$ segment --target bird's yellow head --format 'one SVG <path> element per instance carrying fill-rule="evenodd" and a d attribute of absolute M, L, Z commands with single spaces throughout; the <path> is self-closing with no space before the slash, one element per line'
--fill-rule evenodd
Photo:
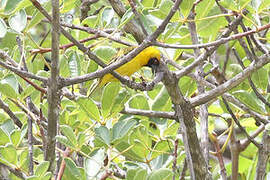
<path fill-rule="evenodd" d="M 157 68 L 159 65 L 161 57 L 161 54 L 159 50 L 153 47 L 149 47 L 145 49 L 139 54 L 142 55 L 144 60 L 142 66 L 147 66 L 151 68 L 153 73 L 155 73 L 157 69 Z"/>

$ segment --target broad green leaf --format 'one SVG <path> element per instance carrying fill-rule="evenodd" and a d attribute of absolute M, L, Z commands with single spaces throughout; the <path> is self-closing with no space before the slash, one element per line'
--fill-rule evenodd
<path fill-rule="evenodd" d="M 0 81 L 0 92 L 8 97 L 16 99 L 15 98 L 17 97 L 17 93 L 15 91 L 10 85 L 6 83 L 1 83 Z"/>
<path fill-rule="evenodd" d="M 91 59 L 88 63 L 87 73 L 94 72 L 98 69 L 98 67 L 97 63 L 96 63 L 92 60 Z"/>
<path fill-rule="evenodd" d="M 119 24 L 118 29 L 120 29 L 127 23 L 132 19 L 133 19 L 134 15 L 131 9 L 132 8 L 129 8 L 122 17 L 120 22 L 120 26 Z"/>
<path fill-rule="evenodd" d="M 239 1 L 229 0 L 223 0 L 219 2 L 221 6 L 225 7 L 227 9 L 234 10 L 232 11 L 237 11 L 239 7 L 240 6 L 236 3 Z"/>
<path fill-rule="evenodd" d="M 262 108 L 261 103 L 258 99 L 255 94 L 249 93 L 246 91 L 240 90 L 238 91 L 237 91 L 233 93 L 235 97 L 236 97 L 241 101 L 251 108 L 252 109 L 260 113 L 264 113 L 264 109 Z"/>
<path fill-rule="evenodd" d="M 114 11 L 112 7 L 107 7 L 103 10 L 101 19 L 103 24 L 102 23 L 103 27 L 109 26 L 114 16 Z"/>
<path fill-rule="evenodd" d="M 156 158 L 151 161 L 151 168 L 152 166 L 153 170 L 157 170 L 162 168 L 166 168 L 166 164 L 167 166 L 168 162 L 170 159 L 169 157 L 171 156 L 169 154 L 171 153 L 166 153 L 168 154 L 162 154 Z M 179 158 L 179 153 L 178 156 Z"/>
<path fill-rule="evenodd" d="M 32 18 L 29 23 L 29 24 L 26 29 L 26 31 L 27 31 L 38 24 L 38 22 L 39 24 L 41 20 L 45 18 L 43 14 L 38 10 L 34 10 L 36 11 L 34 12 Z M 48 2 L 47 2 L 43 4 L 42 5 L 44 9 L 48 12 L 52 11 L 51 10 L 51 4 L 49 0 Z M 30 0 L 25 0 L 28 1 Z"/>
<path fill-rule="evenodd" d="M 145 169 L 141 169 L 137 171 L 136 172 L 136 173 L 134 177 L 134 180 L 147 180 L 147 175 L 148 177 L 147 170 Z"/>
<path fill-rule="evenodd" d="M 9 24 L 12 29 L 18 32 L 20 32 L 26 27 L 27 21 L 27 15 L 24 9 L 21 9 L 21 10 L 15 13 L 15 15 L 11 16 L 9 19 Z"/>
<path fill-rule="evenodd" d="M 180 4 L 180 8 L 181 14 L 185 17 L 183 18 L 187 18 L 189 14 L 194 2 L 196 1 L 194 0 L 183 0 L 184 1 Z"/>
<path fill-rule="evenodd" d="M 265 108 L 269 115 L 270 115 L 270 107 L 266 105 L 265 104 Z M 269 94 L 266 99 L 268 103 L 269 101 L 270 103 L 270 94 Z"/>
<path fill-rule="evenodd" d="M 17 147 L 19 142 L 20 142 L 21 136 L 21 131 L 15 130 L 11 133 L 10 137 L 12 144 L 16 147 Z"/>
<path fill-rule="evenodd" d="M 87 136 L 85 133 L 81 132 L 79 132 L 77 138 L 78 147 L 81 148 L 84 143 L 85 145 Z"/>
<path fill-rule="evenodd" d="M 61 128 L 61 131 L 63 134 L 64 135 L 68 138 L 68 140 L 72 143 L 75 148 L 77 144 L 77 139 L 75 134 L 74 133 L 72 128 L 66 125 L 61 125 L 60 130 Z"/>
<path fill-rule="evenodd" d="M 29 167 L 29 153 L 28 149 L 23 150 L 25 151 L 20 152 L 18 159 L 18 167 L 20 167 L 22 169 L 26 171 L 28 171 Z M 37 151 L 34 147 L 34 155 L 37 155 L 39 150 L 40 154 L 43 154 L 40 149 L 38 150 Z"/>
<path fill-rule="evenodd" d="M 209 12 L 213 9 L 215 4 L 215 0 L 210 0 L 206 1 L 201 1 L 198 5 L 197 7 L 196 5 L 196 14 L 195 18 L 197 19 L 202 18 L 207 16 Z"/>
<path fill-rule="evenodd" d="M 81 175 L 79 170 L 78 168 L 71 158 L 66 158 L 64 159 L 66 163 L 66 168 L 70 171 L 72 175 L 79 179 L 80 179 Z"/>
<path fill-rule="evenodd" d="M 95 132 L 98 138 L 99 136 L 100 140 L 101 138 L 103 142 L 108 145 L 110 144 L 111 140 L 110 132 L 106 126 L 100 126 L 99 128 L 95 129 Z"/>
<path fill-rule="evenodd" d="M 136 180 L 134 178 L 136 174 L 136 172 L 140 169 L 142 168 L 138 168 L 136 169 L 128 169 L 126 177 L 127 180 Z"/>
<path fill-rule="evenodd" d="M 197 30 L 199 34 L 201 37 L 205 37 L 208 40 L 215 40 L 218 34 L 219 34 L 220 28 L 224 28 L 224 25 L 225 27 L 227 22 L 226 22 L 224 17 L 215 17 L 213 18 L 200 21 L 199 22 L 197 26 Z M 218 15 L 220 14 L 220 10 L 217 8 L 213 8 L 209 13 L 207 16 L 211 17 L 212 16 Z"/>
<path fill-rule="evenodd" d="M 167 92 L 166 88 L 164 86 L 161 91 L 159 93 L 154 100 L 152 107 L 152 110 L 159 111 L 170 111 L 172 106 L 171 100 L 168 93 Z"/>
<path fill-rule="evenodd" d="M 77 102 L 80 106 L 81 109 L 91 118 L 97 121 L 100 121 L 100 114 L 97 106 L 91 98 L 85 98 L 82 97 L 78 98 Z"/>
<path fill-rule="evenodd" d="M 119 83 L 112 82 L 107 85 L 106 86 L 103 92 L 102 97 L 102 105 L 101 103 L 102 110 L 102 114 L 105 119 L 110 115 L 111 111 L 111 110 L 115 104 L 115 99 L 120 89 Z"/>
<path fill-rule="evenodd" d="M 145 96 L 141 95 L 137 95 L 135 96 L 134 96 L 130 99 L 129 104 L 129 105 L 131 108 L 140 109 L 148 110 L 150 109 L 149 106 L 148 102 Z"/>
<path fill-rule="evenodd" d="M 44 176 L 43 175 L 42 180 L 50 180 L 52 176 L 52 173 L 50 172 L 46 172 Z"/>
<path fill-rule="evenodd" d="M 42 177 L 47 171 L 49 167 L 50 163 L 48 161 L 44 161 L 40 163 L 37 167 L 34 174 L 39 177 Z"/>
<path fill-rule="evenodd" d="M 259 7 L 258 12 L 259 13 L 260 13 L 264 10 L 267 10 L 269 8 L 270 4 L 270 0 L 262 0 L 260 1 L 261 3 Z"/>
<path fill-rule="evenodd" d="M 136 125 L 137 121 L 134 119 L 126 119 L 124 120 L 119 121 L 113 126 L 112 133 L 112 137 L 113 141 L 121 138 L 125 136 L 126 136 L 126 135 L 130 130 L 131 129 Z"/>
<path fill-rule="evenodd" d="M 90 16 L 83 20 L 82 23 L 84 25 L 86 25 L 90 27 L 95 28 L 97 25 L 98 21 L 98 17 L 96 15 L 94 16 Z"/>
<path fill-rule="evenodd" d="M 18 4 L 14 10 L 15 12 L 20 10 L 23 9 L 24 9 L 32 5 L 31 1 L 27 0 L 21 0 Z"/>
<path fill-rule="evenodd" d="M 196 82 L 189 77 L 185 76 L 180 79 L 178 84 L 183 95 L 187 97 L 189 97 L 196 91 L 197 85 L 196 87 Z"/>
<path fill-rule="evenodd" d="M 7 31 L 7 27 L 3 19 L 1 17 L 0 19 L 0 38 L 2 38 L 6 35 Z"/>
<path fill-rule="evenodd" d="M 80 59 L 76 51 L 72 51 L 74 52 L 71 52 L 68 59 L 69 69 L 71 77 L 75 77 L 80 75 L 81 73 Z"/>
<path fill-rule="evenodd" d="M 152 11 L 151 13 L 154 17 L 155 16 L 160 19 L 165 19 L 170 11 L 174 4 L 172 1 L 168 0 L 163 0 L 161 4 L 159 9 L 157 10 Z M 172 18 L 171 21 L 174 22 L 178 20 L 179 20 L 180 16 L 179 17 L 179 12 L 177 11 Z"/>
<path fill-rule="evenodd" d="M 256 87 L 262 89 L 263 91 L 267 91 L 266 90 L 268 83 L 267 70 L 264 68 L 260 68 L 260 69 L 256 71 L 253 73 L 252 74 L 252 78 L 251 78 L 253 81 Z"/>
<path fill-rule="evenodd" d="M 56 137 L 57 141 L 58 141 L 68 147 L 72 149 L 75 149 L 77 147 L 72 143 L 74 142 L 72 142 L 66 137 L 61 135 L 57 135 Z"/>
<path fill-rule="evenodd" d="M 12 144 L 8 144 L 5 146 L 1 146 L 0 149 L 0 153 L 3 158 L 10 163 L 14 165 L 18 164 L 17 163 L 17 152 L 15 148 Z"/>
<path fill-rule="evenodd" d="M 104 162 L 103 163 L 105 156 L 105 150 L 101 148 L 93 153 L 92 154 L 90 158 L 86 158 L 85 162 L 84 160 L 84 165 L 87 178 L 87 179 L 91 179 L 95 177 L 103 166 Z"/>
<path fill-rule="evenodd" d="M 113 47 L 107 46 L 97 46 L 99 47 L 95 48 L 93 52 L 100 58 L 104 60 L 105 62 L 109 62 L 115 55 L 117 52 Z"/>
<path fill-rule="evenodd" d="M 75 4 L 76 6 L 76 1 L 78 0 L 64 0 L 63 2 L 63 6 L 60 12 L 62 14 L 67 13 L 73 9 L 74 9 Z"/>
<path fill-rule="evenodd" d="M 1 83 L 6 83 L 10 85 L 15 91 L 17 93 L 18 93 L 19 85 L 18 79 L 12 74 L 8 74 L 10 75 L 5 76 L 5 78 L 1 80 Z"/>
<path fill-rule="evenodd" d="M 6 144 L 6 143 L 10 142 L 9 138 L 5 131 L 2 130 L 2 128 L 0 128 L 0 138 L 1 136 L 0 140 L 0 144 L 1 146 Z"/>
<path fill-rule="evenodd" d="M 155 145 L 153 149 L 155 150 L 152 153 L 151 158 L 153 158 L 153 159 L 161 155 L 162 154 L 170 153 L 171 149 L 172 146 L 173 148 L 173 144 L 169 141 L 165 140 L 160 140 L 162 141 L 158 141 Z"/>
<path fill-rule="evenodd" d="M 163 168 L 165 169 L 161 169 L 151 172 L 148 178 L 148 180 L 171 180 L 173 176 L 173 172 L 171 170 L 167 169 Z"/>
<path fill-rule="evenodd" d="M 135 146 L 130 144 L 129 144 L 126 139 L 124 142 L 124 140 L 117 143 L 117 145 L 115 147 L 118 151 L 122 153 L 122 155 L 133 161 L 144 162 L 144 156 L 140 156 L 136 150 L 136 149 L 132 148 Z"/>
<path fill-rule="evenodd" d="M 7 0 L 7 1 L 4 11 L 7 15 L 8 14 L 14 9 L 18 6 L 16 5 L 22 0 Z"/>
<path fill-rule="evenodd" d="M 124 107 L 125 104 L 128 100 L 130 96 L 131 95 L 127 92 L 129 91 L 123 90 L 121 92 L 120 90 L 114 101 L 114 105 L 112 106 L 111 113 L 112 118 L 113 116 L 118 114 Z"/>

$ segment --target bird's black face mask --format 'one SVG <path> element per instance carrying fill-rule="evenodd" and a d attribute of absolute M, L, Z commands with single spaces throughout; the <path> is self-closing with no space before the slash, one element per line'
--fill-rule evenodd
<path fill-rule="evenodd" d="M 156 58 L 151 58 L 145 66 L 147 66 L 151 68 L 152 69 L 152 73 L 155 75 L 156 72 L 159 65 L 159 60 Z"/>

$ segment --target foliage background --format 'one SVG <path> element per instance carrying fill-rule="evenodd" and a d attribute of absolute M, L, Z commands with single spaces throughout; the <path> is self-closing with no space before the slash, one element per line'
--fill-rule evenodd
<path fill-rule="evenodd" d="M 45 94 L 34 86 L 46 89 L 46 83 L 25 76 L 28 81 L 9 68 L 1 65 L 0 72 L 0 161 L 2 170 L 1 177 L 13 179 L 48 179 L 55 177 L 66 179 L 116 179 L 120 178 L 131 179 L 155 179 L 190 178 L 189 170 L 186 170 L 187 166 L 184 144 L 178 122 L 173 118 L 175 110 L 170 96 L 162 82 L 149 91 L 137 91 L 119 83 L 111 83 L 88 99 L 87 92 L 96 81 L 96 79 L 65 87 L 61 94 L 56 148 L 55 171 L 50 170 L 50 162 L 44 160 L 47 134 L 48 102 Z M 184 97 L 189 100 L 199 94 L 196 73 L 201 70 L 203 79 L 211 83 L 219 78 L 223 73 L 228 81 L 244 70 L 236 59 L 239 58 L 247 68 L 257 58 L 265 54 L 259 48 L 269 48 L 269 36 L 268 29 L 260 31 L 260 27 L 269 24 L 269 0 L 224 0 L 220 1 L 208 0 L 195 1 L 183 0 L 179 8 L 157 40 L 160 44 L 159 49 L 165 57 L 174 63 L 167 63 L 170 70 L 176 72 L 189 65 L 198 57 L 192 48 L 166 48 L 166 44 L 173 45 L 192 45 L 191 31 L 187 23 L 194 22 L 196 26 L 196 33 L 200 44 L 219 40 L 221 35 L 229 26 L 226 18 L 233 20 L 238 16 L 243 15 L 242 24 L 237 27 L 238 34 L 244 31 L 243 26 L 259 31 L 252 36 L 256 39 L 250 44 L 243 35 L 242 40 L 247 46 L 246 50 L 236 38 L 220 44 L 217 50 L 200 66 L 200 70 L 195 69 L 191 74 L 181 77 L 178 84 Z M 112 57 L 119 56 L 119 50 L 129 45 L 136 45 L 141 38 L 126 32 L 125 28 L 132 20 L 140 28 L 140 22 L 148 34 L 152 34 L 167 16 L 175 2 L 170 0 L 149 0 L 135 1 L 136 11 L 129 6 L 132 1 L 109 1 L 105 0 L 89 1 L 87 6 L 78 0 L 62 0 L 60 6 L 61 26 L 77 40 L 84 40 L 84 46 L 88 48 L 104 62 L 109 63 Z M 50 71 L 44 71 L 44 65 L 50 66 L 45 58 L 50 58 L 51 44 L 51 25 L 38 9 L 28 0 L 1 0 L 0 5 L 0 37 L 1 61 L 22 70 L 26 67 L 32 74 L 46 78 L 50 77 Z M 210 171 L 213 179 L 225 178 L 220 175 L 221 169 L 228 176 L 232 175 L 233 147 L 239 141 L 247 143 L 243 150 L 238 149 L 238 172 L 241 179 L 254 179 L 258 163 L 258 148 L 254 146 L 242 131 L 232 121 L 232 113 L 228 111 L 223 98 L 207 99 L 208 129 L 210 138 L 209 145 L 212 152 L 217 151 L 217 146 L 226 150 L 221 158 L 225 163 L 223 170 L 221 160 L 211 153 L 209 161 Z M 269 63 L 252 74 L 251 79 L 259 93 L 268 103 L 262 102 L 251 87 L 248 79 L 242 81 L 237 87 L 226 89 L 226 94 L 234 99 L 229 104 L 232 111 L 245 129 L 257 142 L 261 143 L 264 124 L 268 124 L 270 111 L 269 76 Z M 64 78 L 74 78 L 97 71 L 101 68 L 75 45 L 68 48 L 70 41 L 60 34 L 59 75 Z M 141 76 L 148 82 L 154 78 L 150 69 L 143 68 L 132 77 L 137 82 L 141 82 Z M 120 17 L 111 6 L 114 2 L 122 3 L 127 11 Z M 198 137 L 202 138 L 200 121 L 199 108 L 196 108 L 195 117 Z M 52 10 L 51 1 L 39 1 L 48 13 Z M 227 130 L 227 134 L 215 138 L 211 133 L 215 130 L 218 135 Z M 189 14 L 195 9 L 195 20 L 189 20 Z M 216 75 L 213 71 L 216 66 L 222 73 Z M 210 47 L 200 49 L 199 53 L 205 53 Z M 3 56 L 5 50 L 13 61 Z M 87 7 L 87 13 L 83 15 L 82 7 Z M 221 12 L 220 7 L 224 7 L 227 13 Z M 211 89 L 205 86 L 203 90 L 207 91 Z M 248 14 L 244 15 L 243 10 L 248 10 Z M 73 97 L 67 96 L 66 91 Z M 247 51 L 253 55 L 247 55 Z"/>

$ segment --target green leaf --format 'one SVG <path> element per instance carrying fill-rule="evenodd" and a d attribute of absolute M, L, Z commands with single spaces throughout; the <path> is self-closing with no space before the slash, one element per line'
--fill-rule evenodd
<path fill-rule="evenodd" d="M 147 175 L 148 177 L 147 170 L 145 169 L 141 169 L 137 171 L 134 177 L 134 180 L 147 180 Z"/>
<path fill-rule="evenodd" d="M 86 139 L 87 135 L 82 132 L 79 132 L 77 139 L 78 147 L 80 148 L 86 143 Z"/>
<path fill-rule="evenodd" d="M 114 105 L 112 106 L 111 113 L 110 111 L 111 117 L 112 117 L 116 115 L 118 115 L 119 112 L 123 109 L 125 104 L 128 100 L 130 96 L 131 95 L 127 92 L 129 91 L 123 90 L 121 91 L 120 91 L 114 100 Z"/>
<path fill-rule="evenodd" d="M 72 51 L 69 56 L 68 59 L 69 69 L 71 77 L 75 77 L 80 75 L 81 73 L 80 59 L 76 51 Z"/>
<path fill-rule="evenodd" d="M 57 135 L 56 137 L 57 141 L 58 141 L 66 146 L 72 148 L 70 149 L 74 149 L 77 147 L 72 143 L 74 142 L 72 142 L 66 137 L 61 135 Z"/>
<path fill-rule="evenodd" d="M 44 176 L 48 169 L 50 164 L 48 161 L 44 161 L 40 163 L 37 167 L 34 174 L 39 177 L 40 177 Z"/>
<path fill-rule="evenodd" d="M 102 140 L 105 144 L 109 145 L 111 140 L 110 132 L 106 126 L 100 126 L 100 127 L 95 129 L 95 132 L 98 138 L 99 136 L 100 140 L 101 138 Z"/>
<path fill-rule="evenodd" d="M 77 143 L 77 139 L 75 134 L 74 133 L 72 128 L 66 125 L 61 125 L 60 130 L 61 128 L 61 131 L 68 139 L 73 145 L 73 147 L 76 147 Z"/>
<path fill-rule="evenodd" d="M 269 115 L 270 113 L 270 107 L 265 104 L 265 108 L 268 113 Z M 270 94 L 269 94 L 266 99 L 268 103 L 269 101 L 270 103 Z"/>
<path fill-rule="evenodd" d="M 159 111 L 170 111 L 172 106 L 171 100 L 168 93 L 167 92 L 166 88 L 164 87 L 163 87 L 159 94 L 158 94 L 154 100 L 152 107 L 152 110 Z"/>
<path fill-rule="evenodd" d="M 85 171 L 87 176 L 87 179 L 91 179 L 95 177 L 103 166 L 104 162 L 103 163 L 105 156 L 105 150 L 101 148 L 102 149 L 97 150 L 93 152 L 91 158 L 86 158 L 86 160 L 84 162 Z"/>
<path fill-rule="evenodd" d="M 110 114 L 111 110 L 113 107 L 115 103 L 114 102 L 117 95 L 120 89 L 119 83 L 109 83 L 105 88 L 102 95 L 102 105 L 101 103 L 102 110 L 102 114 L 105 120 Z"/>
<path fill-rule="evenodd" d="M 119 24 L 118 29 L 120 29 L 127 23 L 132 19 L 133 19 L 134 15 L 131 9 L 132 8 L 129 8 L 122 17 L 120 22 L 120 26 Z"/>
<path fill-rule="evenodd" d="M 145 96 L 141 95 L 137 95 L 135 96 L 134 96 L 130 99 L 129 104 L 129 105 L 131 108 L 140 109 L 148 110 L 150 109 L 149 106 L 148 101 Z"/>
<path fill-rule="evenodd" d="M 31 1 L 27 0 L 21 0 L 18 4 L 14 10 L 15 12 L 20 10 L 23 9 L 24 9 L 32 5 Z"/>
<path fill-rule="evenodd" d="M 183 18 L 187 18 L 187 17 L 189 14 L 194 2 L 196 1 L 194 0 L 184 0 L 180 5 L 181 14 L 185 17 Z"/>
<path fill-rule="evenodd" d="M 149 176 L 148 180 L 171 180 L 173 176 L 173 172 L 171 170 L 167 169 L 163 168 L 165 169 L 161 169 L 151 172 Z"/>
<path fill-rule="evenodd" d="M 168 158 L 170 157 L 169 154 L 171 153 L 166 153 L 168 154 L 162 154 L 160 155 L 156 158 L 151 161 L 151 166 L 153 170 L 157 170 L 163 168 L 165 168 L 168 163 L 169 160 L 172 160 Z M 179 155 L 178 156 L 179 158 Z M 184 159 L 184 156 L 183 157 Z"/>
<path fill-rule="evenodd" d="M 24 9 L 21 9 L 21 10 L 15 13 L 15 15 L 11 16 L 8 21 L 9 21 L 9 24 L 12 29 L 18 32 L 20 32 L 26 27 L 27 21 L 27 15 Z"/>
<path fill-rule="evenodd" d="M 267 91 L 266 90 L 268 83 L 267 70 L 264 68 L 260 68 L 260 69 L 256 71 L 252 74 L 252 78 L 251 78 L 254 83 L 256 87 L 262 89 L 263 91 Z"/>
<path fill-rule="evenodd" d="M 159 9 L 157 10 L 152 11 L 151 13 L 154 17 L 155 16 L 160 19 L 165 19 L 170 11 L 174 4 L 172 1 L 168 0 L 163 0 L 161 4 Z M 179 12 L 177 11 L 172 18 L 171 21 L 174 22 L 178 20 L 179 20 L 180 16 L 179 17 Z"/>
<path fill-rule="evenodd" d="M 65 158 L 64 161 L 65 159 L 67 169 L 69 170 L 72 175 L 79 179 L 80 179 L 81 175 L 81 174 L 78 168 L 71 158 Z"/>
<path fill-rule="evenodd" d="M 7 31 L 7 27 L 4 20 L 1 18 L 0 19 L 0 38 L 2 38 L 6 35 Z"/>
<path fill-rule="evenodd" d="M 17 130 L 14 130 L 11 134 L 10 136 L 11 140 L 11 141 L 15 147 L 17 147 L 21 139 L 21 131 Z"/>
<path fill-rule="evenodd" d="M 82 23 L 83 25 L 87 25 L 89 27 L 95 28 L 97 25 L 98 21 L 98 17 L 95 15 L 91 16 L 90 16 L 83 20 Z"/>
<path fill-rule="evenodd" d="M 102 12 L 101 21 L 102 19 L 103 27 L 109 26 L 114 16 L 114 11 L 112 7 L 106 7 Z"/>
<path fill-rule="evenodd" d="M 42 180 L 50 180 L 52 176 L 52 173 L 50 172 L 46 172 L 44 176 L 43 175 Z"/>
<path fill-rule="evenodd" d="M 225 7 L 227 9 L 234 10 L 232 11 L 237 11 L 239 6 L 238 5 L 237 3 L 238 1 L 237 2 L 233 0 L 223 0 L 219 2 L 221 6 Z"/>
<path fill-rule="evenodd" d="M 10 12 L 14 9 L 15 9 L 17 5 L 21 0 L 7 0 L 7 1 L 4 12 L 5 12 L 5 14 L 11 13 Z"/>
<path fill-rule="evenodd" d="M 260 1 L 261 3 L 258 9 L 258 14 L 262 12 L 263 10 L 267 10 L 269 8 L 270 4 L 270 0 L 262 0 Z"/>
<path fill-rule="evenodd" d="M 138 168 L 136 169 L 128 169 L 126 179 L 129 180 L 136 180 L 134 178 L 136 174 L 136 172 L 140 169 L 142 168 Z"/>
<path fill-rule="evenodd" d="M 134 119 L 127 119 L 119 121 L 113 126 L 112 133 L 113 133 L 112 136 L 113 141 L 114 141 L 123 137 L 126 136 L 126 135 L 130 130 L 131 129 L 136 125 L 137 121 Z"/>
<path fill-rule="evenodd" d="M 184 96 L 188 97 L 190 96 L 196 91 L 197 87 L 195 81 L 190 78 L 190 77 L 185 76 L 180 79 L 178 84 Z"/>
<path fill-rule="evenodd" d="M 19 85 L 17 78 L 12 74 L 10 74 L 5 77 L 5 78 L 0 81 L 0 92 L 1 92 L 7 96 L 7 97 L 16 98 L 18 93 Z"/>
<path fill-rule="evenodd" d="M 196 5 L 196 19 L 199 18 L 197 19 L 201 18 L 206 17 L 210 11 L 214 8 L 217 8 L 213 5 L 215 5 L 215 1 L 213 0 L 210 0 L 206 1 L 201 1 L 197 7 Z"/>
<path fill-rule="evenodd" d="M 3 158 L 10 163 L 14 165 L 18 164 L 17 163 L 17 155 L 16 148 L 11 144 L 9 143 L 5 146 L 1 146 L 0 149 L 0 153 Z"/>
<path fill-rule="evenodd" d="M 6 144 L 6 143 L 10 142 L 9 138 L 5 131 L 2 130 L 2 128 L 0 128 L 0 138 L 1 136 L 0 140 L 0 144 L 1 146 Z"/>
<path fill-rule="evenodd" d="M 98 108 L 91 98 L 87 98 L 79 97 L 77 101 L 77 102 L 82 110 L 91 118 L 97 121 L 100 121 L 100 114 Z"/>
<path fill-rule="evenodd" d="M 162 154 L 167 153 L 171 151 L 171 148 L 169 148 L 173 146 L 173 145 L 170 141 L 164 140 L 160 140 L 162 141 L 158 141 L 155 145 L 153 149 L 155 150 L 152 153 L 151 158 L 153 158 L 153 159 L 161 155 Z"/>
<path fill-rule="evenodd" d="M 246 91 L 241 90 L 233 92 L 233 95 L 241 101 L 252 109 L 260 113 L 264 113 L 265 112 L 261 105 L 261 103 L 258 99 L 254 93 L 249 93 Z"/>
<path fill-rule="evenodd" d="M 200 36 L 203 37 L 207 38 L 207 40 L 215 40 L 217 36 L 220 32 L 219 32 L 222 27 L 226 26 L 226 22 L 224 17 L 215 17 L 213 18 L 200 21 L 199 22 L 197 26 L 197 30 Z M 207 16 L 213 16 L 218 15 L 220 14 L 220 10 L 218 8 L 214 8 L 213 7 Z"/>
<path fill-rule="evenodd" d="M 93 52 L 100 58 L 104 60 L 105 62 L 109 62 L 112 58 L 113 57 L 114 57 L 117 52 L 115 49 L 110 46 L 97 46 L 99 47 L 95 48 Z"/>
<path fill-rule="evenodd" d="M 118 142 L 115 147 L 120 153 L 121 151 L 121 154 L 131 160 L 140 162 L 144 162 L 144 156 L 142 156 L 136 151 L 137 150 L 133 148 L 134 146 L 128 143 L 127 140 L 123 140 L 123 141 Z"/>
<path fill-rule="evenodd" d="M 44 19 L 44 15 L 38 10 L 35 10 L 35 11 L 32 16 L 32 18 L 29 23 L 29 24 L 26 29 L 26 31 L 27 31 L 38 24 L 39 23 Z M 48 2 L 47 2 L 43 4 L 42 5 L 43 8 L 48 12 L 52 11 L 51 10 L 51 4 L 49 0 Z M 26 0 L 28 1 L 30 0 Z"/>

